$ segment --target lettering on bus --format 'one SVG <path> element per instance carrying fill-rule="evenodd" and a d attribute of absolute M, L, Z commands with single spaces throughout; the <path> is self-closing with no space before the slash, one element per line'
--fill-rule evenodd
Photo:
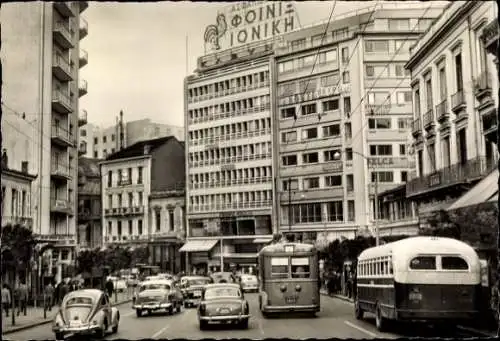
<path fill-rule="evenodd" d="M 204 36 L 205 46 L 210 51 L 217 51 L 235 47 L 245 44 L 259 41 L 278 36 L 291 31 L 295 29 L 298 22 L 297 13 L 296 15 L 294 4 L 290 2 L 245 2 L 228 6 L 224 12 L 217 15 L 215 24 L 207 26 Z"/>

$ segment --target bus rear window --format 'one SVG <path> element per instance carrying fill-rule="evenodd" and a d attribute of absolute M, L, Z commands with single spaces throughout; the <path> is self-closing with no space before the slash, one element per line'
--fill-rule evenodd
<path fill-rule="evenodd" d="M 273 257 L 275 258 L 271 258 L 271 277 L 274 278 L 287 278 L 288 276 L 288 257 Z"/>
<path fill-rule="evenodd" d="M 421 257 L 416 257 L 411 260 L 410 265 L 410 269 L 417 270 L 436 270 L 436 257 L 434 256 L 419 256 Z"/>
<path fill-rule="evenodd" d="M 467 263 L 463 258 L 455 256 L 442 256 L 441 261 L 441 265 L 443 270 L 468 270 L 469 268 Z"/>
<path fill-rule="evenodd" d="M 309 278 L 310 276 L 310 271 L 309 258 L 305 257 L 292 257 L 291 260 L 291 266 L 292 278 Z"/>

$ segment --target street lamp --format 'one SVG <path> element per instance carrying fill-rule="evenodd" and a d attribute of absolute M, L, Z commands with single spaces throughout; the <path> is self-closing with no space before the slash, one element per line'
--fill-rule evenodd
<path fill-rule="evenodd" d="M 379 211 L 378 203 L 379 205 L 378 198 L 378 173 L 375 178 L 374 199 L 374 207 L 375 205 L 374 214 L 374 221 L 375 229 L 376 245 L 380 245 L 380 235 L 378 223 L 378 209 Z M 352 153 L 360 156 L 366 160 L 368 163 L 370 159 L 363 154 L 355 151 L 352 151 Z M 340 159 L 341 155 L 342 154 L 338 151 L 334 153 L 334 159 Z"/>

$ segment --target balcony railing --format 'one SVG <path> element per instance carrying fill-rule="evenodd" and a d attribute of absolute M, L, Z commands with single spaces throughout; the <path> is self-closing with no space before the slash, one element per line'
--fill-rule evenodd
<path fill-rule="evenodd" d="M 52 139 L 56 141 L 65 146 L 70 146 L 73 142 L 71 138 L 72 136 L 69 131 L 58 125 L 54 124 L 52 126 L 51 133 Z"/>
<path fill-rule="evenodd" d="M 118 186 L 125 186 L 130 185 L 132 184 L 132 180 L 130 179 L 122 179 L 118 180 Z"/>
<path fill-rule="evenodd" d="M 86 50 L 82 49 L 80 49 L 79 56 L 79 66 L 80 68 L 88 64 L 88 52 Z"/>
<path fill-rule="evenodd" d="M 189 167 L 197 167 L 217 165 L 226 164 L 233 164 L 236 162 L 241 162 L 257 160 L 261 160 L 271 158 L 271 153 L 264 153 L 260 154 L 254 154 L 242 156 L 237 156 L 206 160 L 193 161 L 189 161 Z"/>
<path fill-rule="evenodd" d="M 265 201 L 244 202 L 224 203 L 216 204 L 194 205 L 190 205 L 190 212 L 212 212 L 220 210 L 242 209 L 261 208 L 267 208 L 272 205 L 272 200 L 263 200 Z"/>
<path fill-rule="evenodd" d="M 53 70 L 55 75 L 59 80 L 64 81 L 69 81 L 73 79 L 72 74 L 72 68 L 69 62 L 63 56 L 58 53 L 57 53 L 53 55 Z"/>
<path fill-rule="evenodd" d="M 245 138 L 250 138 L 267 135 L 271 134 L 271 128 L 267 129 L 263 129 L 254 131 L 246 131 L 229 134 L 220 135 L 218 136 L 214 136 L 198 139 L 193 139 L 188 142 L 193 145 L 200 145 L 215 144 L 220 142 L 229 141 Z"/>
<path fill-rule="evenodd" d="M 206 100 L 212 100 L 210 99 L 226 96 L 233 94 L 254 90 L 267 87 L 270 85 L 270 81 L 268 80 L 263 82 L 259 82 L 243 86 L 234 87 L 227 89 L 216 91 L 206 94 L 199 95 L 188 97 L 188 103 L 193 103 Z"/>
<path fill-rule="evenodd" d="M 2 226 L 4 226 L 8 224 L 17 225 L 17 224 L 30 228 L 33 226 L 33 218 L 29 217 L 19 216 L 7 216 L 3 215 L 1 219 L 2 221 Z"/>
<path fill-rule="evenodd" d="M 79 83 L 79 97 L 81 97 L 87 94 L 87 87 L 88 85 L 87 81 L 82 79 Z"/>
<path fill-rule="evenodd" d="M 436 112 L 437 120 L 440 122 L 446 120 L 449 116 L 447 101 L 446 99 L 437 105 L 436 106 Z"/>
<path fill-rule="evenodd" d="M 464 108 L 465 104 L 465 98 L 463 89 L 461 89 L 451 96 L 451 109 L 455 112 L 460 110 Z"/>
<path fill-rule="evenodd" d="M 145 209 L 144 210 L 144 206 L 140 205 L 142 206 L 129 206 L 125 207 L 125 206 L 121 207 L 109 208 L 104 209 L 104 212 L 105 216 L 115 216 L 130 215 L 143 214 Z"/>
<path fill-rule="evenodd" d="M 479 179 L 483 177 L 491 171 L 493 166 L 487 162 L 486 157 L 477 157 L 479 158 L 469 159 L 464 164 L 458 163 L 439 170 L 436 172 L 414 179 L 407 183 L 407 195 L 414 195 L 430 191 L 434 188 L 440 188 Z"/>
<path fill-rule="evenodd" d="M 425 128 L 433 127 L 435 118 L 434 115 L 434 111 L 431 107 L 425 114 L 423 118 L 424 129 Z"/>
<path fill-rule="evenodd" d="M 55 110 L 60 113 L 66 114 L 72 112 L 71 100 L 69 96 L 66 94 L 61 91 L 63 90 L 54 89 L 52 93 L 52 103 Z"/>
<path fill-rule="evenodd" d="M 73 202 L 67 199 L 61 199 L 52 197 L 51 200 L 51 211 L 55 212 L 71 214 L 73 210 Z"/>
<path fill-rule="evenodd" d="M 197 189 L 216 188 L 227 187 L 237 185 L 260 184 L 264 184 L 272 182 L 272 177 L 259 177 L 255 178 L 246 178 L 240 179 L 222 180 L 207 182 L 194 183 L 190 183 L 190 189 Z"/>
<path fill-rule="evenodd" d="M 421 120 L 419 116 L 418 118 L 413 121 L 412 124 L 412 133 L 413 135 L 417 135 L 421 133 L 421 128 L 422 130 L 421 124 Z"/>
<path fill-rule="evenodd" d="M 206 122 L 227 118 L 231 118 L 248 114 L 256 113 L 271 109 L 270 108 L 270 104 L 268 103 L 263 105 L 257 106 L 251 108 L 237 109 L 237 110 L 220 113 L 199 117 L 190 118 L 189 121 L 190 124 Z"/>
<path fill-rule="evenodd" d="M 38 241 L 47 241 L 64 242 L 70 244 L 74 244 L 76 243 L 76 239 L 74 234 L 56 234 L 53 233 L 49 234 L 34 234 L 34 239 Z"/>
<path fill-rule="evenodd" d="M 498 46 L 499 30 L 499 26 L 497 18 L 495 17 L 483 30 L 483 35 L 482 33 L 481 39 L 483 40 L 484 44 L 485 47 L 489 48 L 491 44 L 495 44 L 495 47 Z M 497 49 L 495 48 L 491 50 L 495 51 Z"/>
<path fill-rule="evenodd" d="M 86 110 L 81 110 L 80 113 L 78 120 L 78 126 L 80 127 L 87 124 L 87 118 L 88 114 Z"/>
<path fill-rule="evenodd" d="M 66 24 L 62 22 L 58 21 L 54 23 L 54 38 L 58 44 L 62 47 L 67 49 L 73 47 L 72 36 L 70 29 L 67 24 Z"/>
<path fill-rule="evenodd" d="M 79 36 L 80 40 L 87 36 L 88 34 L 88 24 L 86 20 L 82 17 L 80 15 L 79 21 L 80 19 L 79 26 Z"/>
<path fill-rule="evenodd" d="M 53 176 L 66 178 L 70 178 L 71 176 L 71 169 L 69 165 L 65 165 L 61 163 L 56 162 L 52 162 L 51 165 L 51 173 Z"/>
<path fill-rule="evenodd" d="M 491 96 L 492 85 L 492 81 L 491 74 L 488 72 L 482 72 L 475 81 L 475 94 L 477 98 L 481 98 L 485 96 L 489 95 Z"/>

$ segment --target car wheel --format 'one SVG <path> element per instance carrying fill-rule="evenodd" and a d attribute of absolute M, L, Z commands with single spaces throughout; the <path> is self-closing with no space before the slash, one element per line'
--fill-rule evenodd
<path fill-rule="evenodd" d="M 248 329 L 249 324 L 249 320 L 247 319 L 242 320 L 239 324 L 240 328 L 243 329 Z"/>
<path fill-rule="evenodd" d="M 138 309 L 136 309 L 136 315 L 137 317 L 141 317 L 142 315 L 142 310 Z"/>
<path fill-rule="evenodd" d="M 200 330 L 206 330 L 208 326 L 208 325 L 207 321 L 201 320 L 199 322 L 199 326 Z"/>
<path fill-rule="evenodd" d="M 64 340 L 64 334 L 60 332 L 56 332 L 55 335 L 55 339 L 58 340 Z"/>
<path fill-rule="evenodd" d="M 168 308 L 168 313 L 169 315 L 173 315 L 174 313 L 174 307 L 173 305 Z"/>

